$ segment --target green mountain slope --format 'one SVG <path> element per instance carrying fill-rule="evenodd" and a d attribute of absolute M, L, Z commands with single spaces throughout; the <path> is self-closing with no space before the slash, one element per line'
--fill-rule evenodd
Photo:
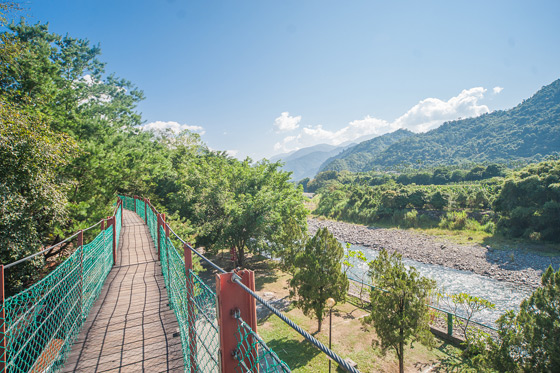
<path fill-rule="evenodd" d="M 375 156 L 396 142 L 415 134 L 407 130 L 401 129 L 394 132 L 373 138 L 355 145 L 326 160 L 319 169 L 320 172 L 333 170 L 336 171 L 348 170 L 354 172 L 368 171 L 367 167 Z"/>
<path fill-rule="evenodd" d="M 533 96 L 510 110 L 494 112 L 477 117 L 447 122 L 438 128 L 423 134 L 414 135 L 397 142 L 373 157 L 364 170 L 378 169 L 405 164 L 431 165 L 458 164 L 466 162 L 497 162 L 517 160 L 537 161 L 550 154 L 560 152 L 560 79 L 542 88 Z"/>

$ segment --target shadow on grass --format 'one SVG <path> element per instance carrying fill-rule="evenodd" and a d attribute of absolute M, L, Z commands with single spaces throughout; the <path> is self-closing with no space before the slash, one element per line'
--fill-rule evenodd
<path fill-rule="evenodd" d="M 263 290 L 266 284 L 268 284 L 276 282 L 278 278 L 278 276 L 275 272 L 271 271 L 265 271 L 267 272 L 262 271 L 264 272 L 258 273 L 255 277 L 255 288 L 258 292 L 259 291 Z"/>
<path fill-rule="evenodd" d="M 439 364 L 433 368 L 432 372 L 454 372 L 477 371 L 475 367 L 472 364 L 469 359 L 464 358 L 459 354 L 452 352 L 453 346 L 447 343 L 443 343 L 441 346 L 437 347 L 445 356 L 439 360 Z"/>
<path fill-rule="evenodd" d="M 292 370 L 298 368 L 306 366 L 314 357 L 321 353 L 317 348 L 307 341 L 297 341 L 284 338 L 282 339 L 272 339 L 267 342 L 267 346 L 273 350 Z"/>

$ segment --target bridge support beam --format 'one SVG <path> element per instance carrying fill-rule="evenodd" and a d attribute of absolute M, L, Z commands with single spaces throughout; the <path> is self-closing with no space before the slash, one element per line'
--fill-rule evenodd
<path fill-rule="evenodd" d="M 258 357 L 257 345 L 251 348 L 248 356 L 242 356 L 243 351 L 237 351 L 238 342 L 237 338 L 239 326 L 239 318 L 243 320 L 256 334 L 257 330 L 256 302 L 254 298 L 242 288 L 231 280 L 235 276 L 240 278 L 242 283 L 252 290 L 255 291 L 254 272 L 247 270 L 221 274 L 216 275 L 216 290 L 218 302 L 218 319 L 220 339 L 220 353 L 221 357 L 222 373 L 230 373 L 235 372 L 235 367 L 240 366 L 240 358 L 248 367 L 254 367 L 257 361 Z M 242 333 L 239 339 L 253 338 Z M 244 342 L 254 344 L 250 340 Z"/>
<path fill-rule="evenodd" d="M 197 361 L 197 353 L 196 330 L 196 318 L 194 294 L 194 286 L 192 272 L 193 267 L 192 258 L 192 252 L 190 247 L 185 243 L 183 247 L 184 251 L 184 256 L 186 280 L 187 298 L 188 322 L 188 328 L 190 360 L 190 372 L 198 372 Z"/>

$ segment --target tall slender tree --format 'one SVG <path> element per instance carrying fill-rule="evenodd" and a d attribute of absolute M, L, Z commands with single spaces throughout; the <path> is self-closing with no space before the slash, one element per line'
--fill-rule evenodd
<path fill-rule="evenodd" d="M 343 247 L 327 229 L 323 228 L 318 230 L 315 236 L 308 241 L 303 251 L 295 260 L 295 273 L 290 283 L 291 288 L 290 295 L 296 298 L 295 304 L 308 316 L 316 316 L 318 323 L 318 330 L 320 333 L 326 305 L 326 300 L 331 297 L 338 302 L 344 301 L 349 283 L 346 275 L 342 270 L 342 261 L 344 254 Z"/>
<path fill-rule="evenodd" d="M 395 253 L 390 254 L 383 248 L 375 260 L 369 263 L 373 286 L 371 296 L 372 311 L 369 317 L 365 318 L 365 322 L 372 322 L 380 341 L 380 345 L 383 351 L 392 348 L 395 352 L 399 361 L 399 372 L 404 373 L 404 362 L 405 346 L 410 342 L 418 341 L 429 346 L 433 344 L 434 339 L 429 329 L 428 308 L 426 304 L 428 297 L 435 287 L 435 281 L 421 276 L 414 267 L 406 268 L 402 262 L 402 255 Z"/>

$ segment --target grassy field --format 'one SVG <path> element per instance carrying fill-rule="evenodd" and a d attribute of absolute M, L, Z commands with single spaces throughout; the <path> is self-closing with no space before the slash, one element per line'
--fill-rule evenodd
<path fill-rule="evenodd" d="M 372 326 L 362 324 L 362 318 L 368 313 L 355 304 L 347 303 L 334 305 L 332 317 L 332 349 L 343 358 L 349 358 L 358 364 L 358 369 L 362 372 L 391 372 L 398 371 L 398 362 L 392 350 L 384 355 L 379 347 L 375 346 L 376 336 Z M 328 360 L 326 356 L 273 314 L 259 320 L 258 333 L 277 354 L 287 363 L 294 372 L 328 372 Z M 317 320 L 308 318 L 298 309 L 291 307 L 289 300 L 289 275 L 278 270 L 273 263 L 262 261 L 255 266 L 257 292 L 268 299 L 282 299 L 286 306 L 283 310 L 286 315 L 324 344 L 328 346 L 329 320 L 326 316 L 321 332 L 317 332 Z M 419 344 L 407 348 L 405 355 L 405 371 L 410 372 L 475 372 L 468 362 L 463 360 L 459 349 L 438 340 L 434 349 L 430 350 Z M 333 371 L 336 371 L 336 363 L 333 362 Z"/>

